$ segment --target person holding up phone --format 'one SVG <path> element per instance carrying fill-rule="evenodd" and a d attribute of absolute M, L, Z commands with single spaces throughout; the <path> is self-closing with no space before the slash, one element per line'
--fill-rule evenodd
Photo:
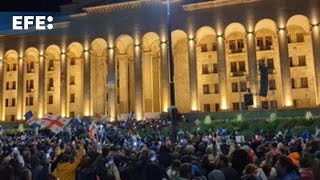
<path fill-rule="evenodd" d="M 72 158 L 69 153 L 63 153 L 59 162 L 53 173 L 53 175 L 57 178 L 65 180 L 75 180 L 75 176 L 76 170 L 79 165 L 82 158 L 84 154 L 84 148 L 83 150 L 84 143 L 81 141 L 77 141 L 77 146 L 79 147 L 78 149 L 76 158 L 74 162 L 72 163 L 70 163 Z"/>

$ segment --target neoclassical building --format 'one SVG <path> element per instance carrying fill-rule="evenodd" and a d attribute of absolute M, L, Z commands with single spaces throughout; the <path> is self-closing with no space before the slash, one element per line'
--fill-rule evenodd
<path fill-rule="evenodd" d="M 170 105 L 168 47 L 167 39 L 166 2 L 161 0 L 140 0 L 110 3 L 101 0 L 85 1 L 75 0 L 73 4 L 61 6 L 62 12 L 72 12 L 67 18 L 54 24 L 54 29 L 49 31 L 0 36 L 0 120 L 5 121 L 22 120 L 25 113 L 30 110 L 38 117 L 48 113 L 59 114 L 65 117 L 80 115 L 90 116 L 106 114 L 116 118 L 120 114 L 125 115 L 133 111 L 139 120 L 156 113 L 166 111 Z M 172 22 L 172 44 L 174 60 L 176 106 L 180 112 L 186 113 L 194 111 L 205 112 L 244 110 L 244 95 L 249 88 L 253 94 L 254 104 L 249 109 L 270 109 L 319 107 L 320 101 L 320 2 L 316 0 L 293 1 L 289 0 L 221 0 L 195 1 L 173 0 L 171 12 Z M 259 97 L 260 77 L 259 64 L 267 65 L 269 88 L 267 97 Z"/>

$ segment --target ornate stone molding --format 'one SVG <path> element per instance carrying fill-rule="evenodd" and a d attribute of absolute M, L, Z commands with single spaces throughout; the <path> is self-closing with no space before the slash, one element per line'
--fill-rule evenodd
<path fill-rule="evenodd" d="M 115 11 L 128 9 L 137 7 L 146 6 L 144 5 L 160 4 L 161 2 L 161 0 L 134 0 L 136 1 L 131 1 L 127 2 L 119 3 L 105 5 L 97 6 L 83 8 L 83 10 L 87 12 L 88 13 L 95 13 L 110 12 Z"/>
<path fill-rule="evenodd" d="M 184 10 L 187 11 L 199 10 L 200 9 L 214 8 L 226 6 L 241 4 L 249 3 L 258 1 L 262 1 L 260 0 L 211 0 L 211 1 L 196 3 L 189 4 L 185 5 L 183 5 Z"/>

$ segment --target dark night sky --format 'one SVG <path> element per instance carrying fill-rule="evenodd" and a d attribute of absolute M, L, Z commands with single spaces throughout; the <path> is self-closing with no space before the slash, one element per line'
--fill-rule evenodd
<path fill-rule="evenodd" d="M 71 3 L 73 1 L 71 0 L 1 0 L 0 3 L 0 11 L 59 11 L 59 5 Z"/>

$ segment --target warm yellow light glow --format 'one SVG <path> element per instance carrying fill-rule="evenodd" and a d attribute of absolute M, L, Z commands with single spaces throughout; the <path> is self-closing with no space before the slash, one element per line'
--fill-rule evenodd
<path fill-rule="evenodd" d="M 84 41 L 83 48 L 84 46 L 84 51 L 88 51 L 90 48 L 89 39 L 87 36 Z"/>
<path fill-rule="evenodd" d="M 84 113 L 85 116 L 90 116 L 90 114 L 89 109 L 86 109 Z"/>
<path fill-rule="evenodd" d="M 142 118 L 142 114 L 139 112 L 140 113 L 136 113 L 136 118 L 139 122 L 140 121 L 144 118 Z"/>
<path fill-rule="evenodd" d="M 39 119 L 43 117 L 43 113 L 39 111 L 38 116 Z"/>
<path fill-rule="evenodd" d="M 285 102 L 285 106 L 288 107 L 292 106 L 293 104 L 293 103 L 290 97 L 288 96 L 284 97 L 286 98 Z"/>
<path fill-rule="evenodd" d="M 225 97 L 222 97 L 222 101 L 221 108 L 222 110 L 226 110 L 227 108 L 227 102 Z"/>
<path fill-rule="evenodd" d="M 283 29 L 286 28 L 286 21 L 285 17 L 281 16 L 279 16 L 278 23 L 279 26 L 278 27 L 279 29 Z"/>
<path fill-rule="evenodd" d="M 193 111 L 197 111 L 198 110 L 197 103 L 193 102 L 192 105 L 191 110 Z"/>

